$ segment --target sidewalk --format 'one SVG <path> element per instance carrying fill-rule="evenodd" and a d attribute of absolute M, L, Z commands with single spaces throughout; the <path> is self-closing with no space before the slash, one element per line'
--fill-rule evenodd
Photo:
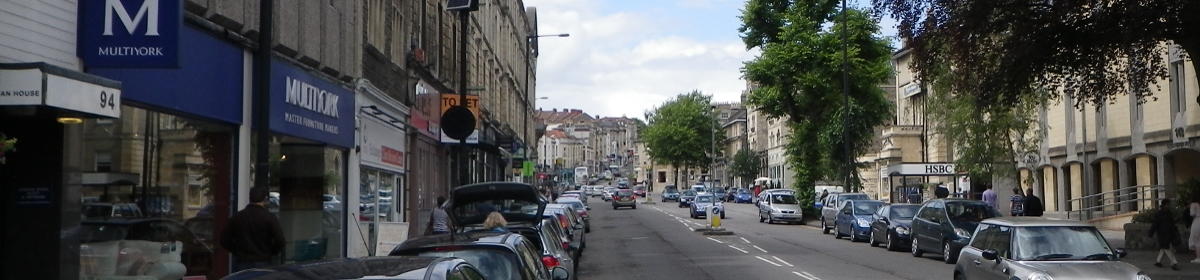
<path fill-rule="evenodd" d="M 1136 266 L 1141 269 L 1154 280 L 1167 279 L 1200 279 L 1200 264 L 1189 262 L 1195 258 L 1195 254 L 1191 251 L 1179 252 L 1175 253 L 1176 260 L 1179 261 L 1179 266 L 1180 270 L 1176 271 L 1170 268 L 1166 256 L 1163 257 L 1164 267 L 1160 268 L 1154 266 L 1158 252 L 1157 250 L 1127 250 L 1127 256 L 1121 260 Z M 1123 248 L 1125 242 L 1124 231 L 1119 231 L 1101 230 L 1101 234 L 1107 239 L 1110 245 L 1116 248 Z"/>

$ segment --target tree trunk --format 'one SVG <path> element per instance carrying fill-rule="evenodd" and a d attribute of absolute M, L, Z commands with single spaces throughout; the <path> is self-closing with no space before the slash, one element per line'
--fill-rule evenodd
<path fill-rule="evenodd" d="M 677 166 L 676 165 L 672 165 L 673 171 L 673 186 L 674 184 L 677 188 L 679 185 L 678 183 L 679 179 L 679 171 Z"/>

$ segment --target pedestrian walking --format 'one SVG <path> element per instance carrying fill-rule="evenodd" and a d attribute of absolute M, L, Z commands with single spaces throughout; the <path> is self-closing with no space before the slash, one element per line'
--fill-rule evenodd
<path fill-rule="evenodd" d="M 1034 193 L 1034 189 L 1029 187 L 1026 191 L 1022 208 L 1024 216 L 1028 216 L 1039 217 L 1043 215 L 1044 210 L 1044 206 L 1041 200 Z"/>
<path fill-rule="evenodd" d="M 234 256 L 232 273 L 247 269 L 266 267 L 271 266 L 274 257 L 282 253 L 285 247 L 285 238 L 281 227 L 278 218 L 265 207 L 269 191 L 264 187 L 254 187 L 249 190 L 250 203 L 240 211 L 234 214 L 229 220 L 221 235 L 220 244 Z"/>
<path fill-rule="evenodd" d="M 436 200 L 436 205 L 431 214 L 429 223 L 427 224 L 426 235 L 437 234 L 444 234 L 450 232 L 451 228 L 449 216 L 443 207 L 446 201 L 445 196 L 439 196 Z"/>
<path fill-rule="evenodd" d="M 1193 263 L 1200 263 L 1200 195 L 1193 194 L 1192 201 L 1189 206 L 1189 212 L 1192 217 L 1192 222 L 1190 228 L 1190 232 L 1188 240 L 1188 244 L 1189 248 L 1195 251 L 1196 259 L 1192 260 Z"/>
<path fill-rule="evenodd" d="M 1170 208 L 1170 199 L 1163 199 L 1160 204 L 1160 209 L 1154 218 L 1150 229 L 1148 233 L 1148 237 L 1155 237 L 1159 248 L 1160 249 L 1154 265 L 1158 267 L 1163 267 L 1161 261 L 1164 253 L 1171 262 L 1171 269 L 1178 270 L 1177 262 L 1174 255 L 1173 248 L 1179 239 L 1179 235 L 1178 230 L 1175 225 L 1175 217 Z"/>
<path fill-rule="evenodd" d="M 1025 197 L 1019 187 L 1014 187 L 1012 190 L 1014 194 L 1010 198 L 1010 210 L 1011 216 L 1023 216 L 1024 212 L 1024 203 Z"/>
<path fill-rule="evenodd" d="M 992 185 L 988 184 L 990 185 L 986 185 L 986 190 L 982 194 L 982 199 L 985 203 L 985 204 L 989 205 L 995 209 L 999 209 L 998 205 L 998 201 L 997 193 L 993 189 Z"/>

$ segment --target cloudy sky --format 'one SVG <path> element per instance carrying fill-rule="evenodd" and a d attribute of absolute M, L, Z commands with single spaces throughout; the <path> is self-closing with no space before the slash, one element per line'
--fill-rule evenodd
<path fill-rule="evenodd" d="M 570 33 L 569 37 L 544 37 L 539 39 L 540 52 L 537 69 L 537 95 L 547 99 L 537 100 L 536 106 L 544 110 L 581 109 L 592 116 L 613 117 L 625 116 L 643 118 L 644 112 L 680 93 L 698 90 L 714 96 L 715 101 L 737 102 L 746 85 L 739 72 L 743 62 L 753 59 L 760 52 L 746 49 L 737 30 L 741 25 L 738 18 L 746 0 L 524 0 L 526 7 L 537 7 L 539 35 Z M 885 35 L 894 35 L 890 22 L 885 27 Z"/>

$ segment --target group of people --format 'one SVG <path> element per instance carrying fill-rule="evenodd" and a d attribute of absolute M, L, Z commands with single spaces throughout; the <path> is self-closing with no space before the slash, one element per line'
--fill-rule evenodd
<path fill-rule="evenodd" d="M 1175 270 L 1179 269 L 1173 252 L 1175 247 L 1183 244 L 1183 242 L 1176 226 L 1176 217 L 1171 208 L 1171 201 L 1168 199 L 1163 199 L 1160 203 L 1160 208 L 1154 218 L 1150 229 L 1148 233 L 1148 237 L 1155 237 L 1160 250 L 1156 259 L 1155 267 L 1163 267 L 1161 261 L 1165 254 L 1171 262 L 1171 268 Z M 1188 248 L 1195 251 L 1196 258 L 1190 262 L 1195 263 L 1200 263 L 1200 195 L 1192 198 L 1188 208 L 1188 214 L 1192 217 L 1190 232 L 1187 241 Z"/>
<path fill-rule="evenodd" d="M 1027 188 L 1024 193 L 1018 186 L 1012 189 L 1013 194 L 1009 199 L 1010 216 L 1028 216 L 1039 217 L 1043 215 L 1044 211 L 1044 206 L 1040 198 L 1035 195 L 1033 188 Z M 999 205 L 998 194 L 994 191 L 992 186 L 988 185 L 986 190 L 982 194 L 982 201 L 996 209 L 999 209 Z"/>

